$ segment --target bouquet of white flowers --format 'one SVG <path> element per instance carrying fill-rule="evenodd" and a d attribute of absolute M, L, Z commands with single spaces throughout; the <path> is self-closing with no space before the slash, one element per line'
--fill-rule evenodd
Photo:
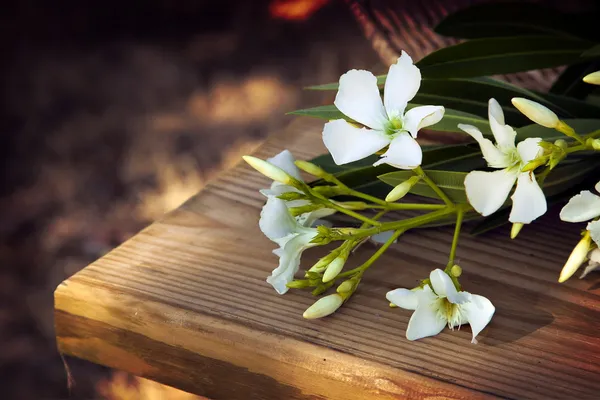
<path fill-rule="evenodd" d="M 479 220 L 471 233 L 478 234 L 508 222 L 512 223 L 511 238 L 516 238 L 521 230 L 547 212 L 548 204 L 570 199 L 559 215 L 565 222 L 589 222 L 558 278 L 559 283 L 568 280 L 588 258 L 590 262 L 583 275 L 600 266 L 600 193 L 600 181 L 600 118 L 600 107 L 579 95 L 573 96 L 565 89 L 562 94 L 541 94 L 484 76 L 572 64 L 556 83 L 563 88 L 568 78 L 572 87 L 600 85 L 600 72 L 588 73 L 587 69 L 598 62 L 600 47 L 580 32 L 561 33 L 554 25 L 552 32 L 523 31 L 522 35 L 478 38 L 434 52 L 416 63 L 404 52 L 382 77 L 363 70 L 350 70 L 340 77 L 339 83 L 312 87 L 318 90 L 338 90 L 332 105 L 293 112 L 327 119 L 321 136 L 329 153 L 310 161 L 296 160 L 287 150 L 265 161 L 251 156 L 244 156 L 247 163 L 274 181 L 270 188 L 261 191 L 267 199 L 258 222 L 263 233 L 279 247 L 274 250 L 280 261 L 267 280 L 280 295 L 292 289 L 310 288 L 317 297 L 336 285 L 335 293 L 320 298 L 303 313 L 306 319 L 320 318 L 335 312 L 356 290 L 364 274 L 387 249 L 410 229 L 453 224 L 454 233 L 447 264 L 432 271 L 416 288 L 391 290 L 386 296 L 392 305 L 414 311 L 405 334 L 409 341 L 438 334 L 446 325 L 451 329 L 470 323 L 474 338 L 490 321 L 496 309 L 487 298 L 463 291 L 459 280 L 462 270 L 454 258 L 464 221 Z M 421 146 L 415 138 L 423 127 L 438 131 L 465 133 L 477 142 L 455 145 Z M 304 249 L 336 242 L 340 245 L 305 271 L 303 279 L 296 279 Z M 352 251 L 369 238 L 382 246 L 363 264 L 347 268 Z M 443 21 L 444 30 L 452 32 L 453 23 L 463 30 L 471 9 Z M 494 6 L 485 5 L 474 18 L 481 19 L 493 14 Z M 346 216 L 342 227 L 323 220 L 334 215 Z M 300 169 L 317 178 L 312 183 L 301 180 Z"/>

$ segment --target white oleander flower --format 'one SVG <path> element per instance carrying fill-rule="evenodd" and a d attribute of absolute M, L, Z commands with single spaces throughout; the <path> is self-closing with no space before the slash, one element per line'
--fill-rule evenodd
<path fill-rule="evenodd" d="M 474 138 L 479 144 L 484 157 L 489 167 L 499 169 L 493 172 L 473 171 L 466 176 L 464 183 L 468 200 L 475 210 L 484 216 L 488 216 L 496 211 L 503 205 L 516 182 L 517 186 L 511 198 L 513 202 L 512 208 L 509 218 L 509 222 L 527 224 L 544 214 L 547 210 L 546 198 L 536 179 L 533 172 L 522 172 L 522 167 L 542 154 L 543 149 L 538 145 L 542 138 L 528 138 L 515 145 L 516 133 L 513 128 L 505 124 L 504 115 L 501 107 L 495 99 L 489 99 L 489 120 L 491 129 L 496 142 L 496 146 L 488 139 L 484 138 L 482 133 L 476 127 L 459 123 L 458 127 Z"/>
<path fill-rule="evenodd" d="M 325 124 L 323 132 L 324 143 L 337 165 L 344 164 L 359 160 L 373 154 L 389 145 L 388 149 L 374 165 L 385 163 L 401 169 L 412 169 L 418 167 L 422 160 L 422 151 L 415 139 L 419 129 L 435 124 L 443 118 L 444 106 L 423 106 L 415 107 L 404 113 L 408 103 L 416 94 L 420 86 L 421 76 L 419 69 L 414 65 L 411 57 L 403 51 L 397 62 L 390 67 L 384 87 L 384 100 L 382 101 L 377 84 L 377 79 L 371 72 L 363 70 L 351 70 L 340 77 L 338 93 L 333 104 L 345 115 L 366 127 L 359 127 L 342 119 L 334 120 Z"/>
<path fill-rule="evenodd" d="M 406 333 L 406 338 L 411 341 L 439 334 L 446 325 L 451 329 L 470 323 L 472 331 L 472 342 L 477 344 L 476 337 L 489 323 L 495 311 L 493 304 L 485 297 L 462 291 L 458 292 L 451 279 L 444 271 L 437 269 L 430 273 L 430 280 L 433 291 L 429 284 L 413 290 L 401 288 L 388 292 L 386 298 L 395 305 L 402 308 L 415 311 L 410 319 Z"/>
<path fill-rule="evenodd" d="M 596 195 L 589 191 L 585 190 L 570 199 L 568 203 L 563 207 L 560 213 L 561 220 L 568 222 L 585 222 L 600 217 L 600 196 Z M 587 229 L 590 233 L 592 239 L 600 248 L 600 221 L 592 221 L 587 225 Z M 596 191 L 600 192 L 600 181 L 595 186 Z"/>
<path fill-rule="evenodd" d="M 590 252 L 588 256 L 589 258 L 589 262 L 588 264 L 582 273 L 580 277 L 580 279 L 582 279 L 590 273 L 598 269 L 600 269 L 600 249 L 596 248 Z"/>
<path fill-rule="evenodd" d="M 279 264 L 277 268 L 272 271 L 271 275 L 267 278 L 267 282 L 272 285 L 279 294 L 285 294 L 289 288 L 285 285 L 292 281 L 299 268 L 302 253 L 305 249 L 316 246 L 312 241 L 317 235 L 317 229 L 303 226 L 291 216 L 284 201 L 273 196 L 269 196 L 266 203 L 261 212 L 259 226 L 262 232 L 271 240 L 278 244 L 280 247 L 272 252 L 279 257 Z"/>
<path fill-rule="evenodd" d="M 286 149 L 273 157 L 266 160 L 269 163 L 281 169 L 299 181 L 303 181 L 301 175 L 300 171 L 295 164 L 295 159 L 292 153 Z M 321 208 L 310 212 L 302 214 L 296 217 L 297 221 L 304 226 L 309 227 L 314 225 L 320 218 L 324 218 L 335 213 L 335 210 L 328 208 Z M 292 186 L 274 180 L 270 188 L 260 190 L 260 193 L 267 197 L 278 196 L 288 192 L 294 192 L 301 193 L 299 190 Z M 305 206 L 311 203 L 307 200 L 293 200 L 285 202 L 288 208 Z"/>

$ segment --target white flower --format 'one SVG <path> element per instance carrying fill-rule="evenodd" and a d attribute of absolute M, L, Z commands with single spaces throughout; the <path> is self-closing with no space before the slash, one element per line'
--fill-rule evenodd
<path fill-rule="evenodd" d="M 491 129 L 496 141 L 496 146 L 488 139 L 484 138 L 480 130 L 471 125 L 459 124 L 458 127 L 470 135 L 479 143 L 484 158 L 490 167 L 500 169 L 492 172 L 473 171 L 468 174 L 464 182 L 467 196 L 474 209 L 485 217 L 498 210 L 505 202 L 513 186 L 517 183 L 517 187 L 511 198 L 513 203 L 509 221 L 513 223 L 529 223 L 544 214 L 547 209 L 546 197 L 537 182 L 533 173 L 520 171 L 525 165 L 539 156 L 544 151 L 538 144 L 542 138 L 528 138 L 515 146 L 516 133 L 513 128 L 505 124 L 503 110 L 495 99 L 489 99 L 489 120 Z"/>
<path fill-rule="evenodd" d="M 585 190 L 571 198 L 567 204 L 563 208 L 560 213 L 561 220 L 568 222 L 584 222 L 595 218 L 600 217 L 600 196 L 596 195 L 589 191 Z M 600 221 L 592 221 L 587 225 L 587 229 L 590 233 L 591 237 L 598 246 L 600 246 Z M 600 192 L 600 181 L 595 186 L 596 191 Z"/>
<path fill-rule="evenodd" d="M 389 145 L 388 150 L 375 165 L 386 163 L 395 167 L 405 169 L 413 169 L 420 165 L 422 160 L 422 151 L 415 139 L 419 129 L 435 124 L 443 118 L 444 106 L 424 106 L 414 107 L 405 113 L 408 102 L 415 96 L 420 86 L 421 76 L 419 69 L 414 65 L 412 59 L 404 51 L 397 62 L 390 67 L 385 84 L 383 103 L 380 95 L 376 77 L 370 72 L 363 70 L 351 70 L 340 77 L 338 93 L 333 104 L 345 115 L 366 127 L 358 127 L 342 119 L 331 121 L 324 125 L 323 140 L 337 165 L 341 165 L 365 158 Z"/>
<path fill-rule="evenodd" d="M 469 323 L 472 330 L 472 342 L 476 343 L 476 337 L 489 323 L 495 311 L 493 304 L 485 297 L 462 291 L 458 292 L 451 279 L 444 271 L 437 269 L 430 273 L 430 280 L 433 291 L 428 284 L 422 288 L 411 290 L 401 288 L 388 292 L 386 298 L 392 303 L 399 307 L 415 311 L 410 319 L 406 333 L 407 340 L 415 340 L 436 335 L 441 332 L 446 325 L 451 329 Z"/>
<path fill-rule="evenodd" d="M 589 274 L 589 273 L 598 269 L 600 269 L 600 249 L 596 248 L 590 252 L 588 256 L 590 261 L 584 270 L 580 277 L 580 279 L 582 279 Z"/>
<path fill-rule="evenodd" d="M 299 181 L 303 181 L 299 170 L 295 164 L 295 160 L 293 155 L 290 151 L 286 149 L 273 157 L 266 160 L 269 163 L 279 168 Z M 333 214 L 337 211 L 329 208 L 321 208 L 295 217 L 297 221 L 304 226 L 310 227 L 319 219 Z M 275 180 L 269 189 L 263 189 L 259 192 L 268 198 L 272 196 L 276 197 L 284 193 L 291 192 L 301 193 L 299 190 L 292 186 L 284 184 Z M 287 208 L 304 206 L 311 203 L 307 200 L 294 200 L 286 202 Z"/>
<path fill-rule="evenodd" d="M 279 294 L 285 294 L 289 288 L 285 285 L 292 281 L 299 268 L 302 252 L 306 249 L 317 245 L 309 242 L 318 234 L 316 228 L 309 228 L 301 225 L 290 214 L 284 201 L 273 196 L 269 196 L 265 205 L 262 210 L 259 222 L 259 226 L 262 232 L 271 240 L 278 244 L 280 247 L 272 252 L 279 257 L 279 264 L 277 268 L 272 271 L 271 275 L 267 278 L 267 282 L 272 285 Z"/>

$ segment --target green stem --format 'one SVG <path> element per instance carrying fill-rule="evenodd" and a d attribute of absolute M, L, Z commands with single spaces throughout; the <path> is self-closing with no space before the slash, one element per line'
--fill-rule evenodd
<path fill-rule="evenodd" d="M 431 180 L 425 173 L 420 166 L 413 170 L 419 177 L 429 185 L 440 198 L 441 199 L 449 206 L 453 206 L 453 203 L 445 193 L 438 187 L 436 183 Z"/>
<path fill-rule="evenodd" d="M 375 234 L 391 230 L 406 230 L 432 222 L 436 221 L 447 215 L 456 211 L 456 206 L 448 206 L 443 209 L 404 220 L 384 223 L 381 224 L 372 228 L 359 230 L 356 232 L 341 239 L 345 240 L 352 239 L 357 239 L 374 235 Z"/>
<path fill-rule="evenodd" d="M 380 226 L 381 223 L 369 218 L 362 215 L 351 210 L 346 209 L 326 199 L 320 201 L 329 208 L 331 208 L 359 220 L 374 226 Z"/>
<path fill-rule="evenodd" d="M 451 268 L 454 264 L 455 257 L 462 224 L 464 215 L 463 209 L 460 206 L 456 211 L 457 214 L 456 223 L 452 244 L 450 252 L 449 259 L 447 266 L 447 269 Z"/>
<path fill-rule="evenodd" d="M 362 274 L 389 248 L 400 235 L 406 231 L 405 229 L 400 229 L 395 231 L 393 235 L 366 261 L 362 265 L 358 267 L 340 274 L 335 278 L 341 278 L 354 275 L 355 274 Z"/>

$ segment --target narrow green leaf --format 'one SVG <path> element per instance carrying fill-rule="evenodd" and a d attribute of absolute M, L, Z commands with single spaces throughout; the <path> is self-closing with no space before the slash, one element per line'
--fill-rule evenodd
<path fill-rule="evenodd" d="M 431 170 L 425 170 L 426 175 L 437 184 L 452 201 L 459 203 L 468 203 L 465 191 L 464 180 L 467 174 L 466 172 Z M 403 182 L 415 174 L 411 171 L 397 171 L 378 176 L 380 180 L 393 187 Z M 431 198 L 439 198 L 435 192 L 426 183 L 421 180 L 411 189 L 410 193 Z"/>
<path fill-rule="evenodd" d="M 511 2 L 491 3 L 475 5 L 458 11 L 448 16 L 436 26 L 435 31 L 442 35 L 468 39 L 491 37 L 541 35 L 564 36 L 574 36 L 589 39 L 597 39 L 598 35 L 594 28 L 596 19 L 588 14 L 569 14 L 540 5 L 520 1 L 518 2 Z"/>
<path fill-rule="evenodd" d="M 315 90 L 324 91 L 337 90 L 339 86 L 339 82 L 334 82 L 332 83 L 309 86 L 304 89 L 309 90 Z M 387 75 L 378 75 L 377 78 L 377 82 L 378 86 L 383 86 Z"/>
<path fill-rule="evenodd" d="M 564 65 L 581 60 L 581 53 L 593 46 L 593 43 L 580 39 L 551 36 L 524 36 L 476 39 L 440 49 L 423 58 L 416 64 L 421 70 L 423 76 L 429 78 L 448 78 L 485 76 L 518 72 Z"/>
<path fill-rule="evenodd" d="M 292 111 L 287 113 L 289 115 L 305 116 L 330 120 L 339 119 L 348 119 L 345 115 L 340 112 L 334 105 L 325 105 L 311 108 Z"/>
<path fill-rule="evenodd" d="M 540 137 L 545 140 L 549 141 L 567 137 L 556 130 L 535 124 L 516 129 L 517 133 L 517 140 L 520 141 L 532 137 Z M 563 121 L 573 128 L 579 134 L 584 135 L 600 129 L 600 119 L 566 119 Z"/>
<path fill-rule="evenodd" d="M 600 69 L 600 60 L 592 60 L 592 61 L 581 63 L 571 65 L 564 70 L 551 87 L 550 93 L 557 95 L 561 95 L 571 97 L 578 99 L 583 99 L 589 95 L 595 88 L 595 86 L 583 82 L 583 78 L 588 74 Z"/>

